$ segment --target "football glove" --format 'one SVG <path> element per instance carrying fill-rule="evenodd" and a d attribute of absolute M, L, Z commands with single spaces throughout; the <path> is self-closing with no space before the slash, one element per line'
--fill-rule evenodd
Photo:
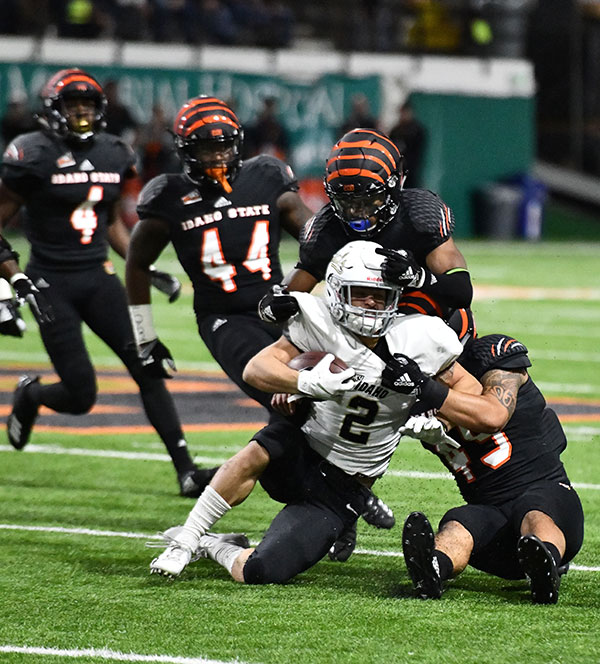
<path fill-rule="evenodd" d="M 381 273 L 384 280 L 391 284 L 412 288 L 421 288 L 425 283 L 429 274 L 432 274 L 424 267 L 419 265 L 411 252 L 403 249 L 396 250 L 380 247 L 375 249 L 376 253 L 386 257 L 382 264 Z"/>
<path fill-rule="evenodd" d="M 158 290 L 168 296 L 170 304 L 171 303 L 178 299 L 181 291 L 181 282 L 175 277 L 166 272 L 158 270 L 153 266 L 150 266 L 149 270 L 150 272 L 151 284 Z"/>
<path fill-rule="evenodd" d="M 26 329 L 26 325 L 21 316 L 18 309 L 18 306 L 14 299 L 0 301 L 0 334 L 11 336 L 22 337 Z"/>
<path fill-rule="evenodd" d="M 175 363 L 171 354 L 167 347 L 157 339 L 153 340 L 140 345 L 138 351 L 143 367 L 147 374 L 155 378 L 165 378 L 170 379 L 176 371 Z"/>
<path fill-rule="evenodd" d="M 459 443 L 447 435 L 443 423 L 435 417 L 430 417 L 422 415 L 410 417 L 404 425 L 400 429 L 401 433 L 431 445 L 442 445 L 456 448 L 460 447 Z"/>
<path fill-rule="evenodd" d="M 290 294 L 285 286 L 278 285 L 274 285 L 267 294 L 262 297 L 258 305 L 258 312 L 260 317 L 264 322 L 275 323 L 281 323 L 286 321 L 299 311 L 299 306 L 295 297 Z"/>
<path fill-rule="evenodd" d="M 346 562 L 352 554 L 356 546 L 357 528 L 356 521 L 353 525 L 345 529 L 331 547 L 328 552 L 329 559 L 335 562 Z"/>
<path fill-rule="evenodd" d="M 329 352 L 311 369 L 304 369 L 299 372 L 298 377 L 298 389 L 300 393 L 316 399 L 335 399 L 340 397 L 346 392 L 352 389 L 354 385 L 352 379 L 356 373 L 351 367 L 338 373 L 332 373 L 330 370 L 330 365 L 335 356 Z"/>
<path fill-rule="evenodd" d="M 54 320 L 54 314 L 51 306 L 45 296 L 33 283 L 26 275 L 21 273 L 16 275 L 11 279 L 11 283 L 15 292 L 18 302 L 20 306 L 27 302 L 38 324 L 42 326 L 52 323 Z"/>
<path fill-rule="evenodd" d="M 449 388 L 426 376 L 414 360 L 402 354 L 394 354 L 393 358 L 387 363 L 382 373 L 382 386 L 402 394 L 418 397 L 425 410 L 438 409 L 446 398 Z"/>

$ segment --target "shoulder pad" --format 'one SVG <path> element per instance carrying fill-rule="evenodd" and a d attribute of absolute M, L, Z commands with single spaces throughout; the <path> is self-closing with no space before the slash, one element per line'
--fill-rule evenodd
<path fill-rule="evenodd" d="M 525 368 L 532 365 L 527 355 L 528 351 L 525 345 L 508 335 L 493 334 L 477 338 L 470 343 L 459 361 L 465 369 L 479 379 L 488 371 L 492 369 L 504 369 Z"/>
<path fill-rule="evenodd" d="M 167 174 L 161 174 L 148 181 L 139 194 L 138 206 L 145 206 L 149 205 L 161 195 L 166 188 L 168 180 Z"/>
<path fill-rule="evenodd" d="M 244 161 L 243 165 L 247 168 L 260 171 L 263 178 L 267 174 L 272 177 L 281 181 L 283 185 L 287 186 L 291 190 L 298 190 L 299 187 L 296 176 L 290 166 L 281 160 L 271 155 L 261 154 Z"/>
<path fill-rule="evenodd" d="M 455 221 L 452 209 L 435 193 L 428 190 L 418 189 L 408 189 L 401 192 L 400 207 L 400 214 L 403 219 L 407 216 L 410 223 L 416 231 L 422 233 L 433 232 L 445 240 L 453 234 L 455 226 Z"/>

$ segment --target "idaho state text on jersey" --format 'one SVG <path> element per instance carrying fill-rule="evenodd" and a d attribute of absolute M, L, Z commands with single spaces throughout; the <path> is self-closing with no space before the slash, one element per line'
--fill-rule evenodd
<path fill-rule="evenodd" d="M 256 205 L 228 208 L 225 213 L 219 210 L 189 219 L 181 222 L 181 227 L 183 231 L 190 230 L 194 228 L 221 221 L 226 217 L 230 219 L 270 215 L 270 208 L 269 204 L 260 204 Z"/>

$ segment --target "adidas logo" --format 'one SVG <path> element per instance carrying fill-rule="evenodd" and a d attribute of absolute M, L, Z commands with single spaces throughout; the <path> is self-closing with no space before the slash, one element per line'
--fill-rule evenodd
<path fill-rule="evenodd" d="M 232 205 L 231 201 L 222 196 L 214 203 L 214 207 L 217 208 L 226 207 L 224 206 Z"/>
<path fill-rule="evenodd" d="M 407 373 L 397 377 L 394 381 L 394 386 L 399 387 L 414 387 L 414 382 Z"/>
<path fill-rule="evenodd" d="M 83 171 L 90 171 L 95 170 L 95 168 L 91 162 L 90 163 L 89 159 L 85 159 L 81 164 L 80 166 L 80 170 Z"/>
<path fill-rule="evenodd" d="M 223 325 L 227 323 L 227 319 L 221 318 L 217 318 L 214 322 L 212 326 L 212 332 L 214 332 L 218 329 Z"/>
<path fill-rule="evenodd" d="M 20 440 L 22 425 L 13 414 L 9 419 L 8 426 L 8 430 L 10 438 L 16 441 Z"/>

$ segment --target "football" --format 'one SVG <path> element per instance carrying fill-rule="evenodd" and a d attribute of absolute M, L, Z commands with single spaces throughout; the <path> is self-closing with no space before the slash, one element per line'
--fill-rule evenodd
<path fill-rule="evenodd" d="M 312 369 L 327 353 L 323 351 L 308 351 L 295 356 L 288 364 L 289 367 L 298 371 L 305 369 Z M 348 365 L 341 359 L 335 356 L 330 365 L 330 371 L 333 373 L 339 373 L 348 368 Z"/>

